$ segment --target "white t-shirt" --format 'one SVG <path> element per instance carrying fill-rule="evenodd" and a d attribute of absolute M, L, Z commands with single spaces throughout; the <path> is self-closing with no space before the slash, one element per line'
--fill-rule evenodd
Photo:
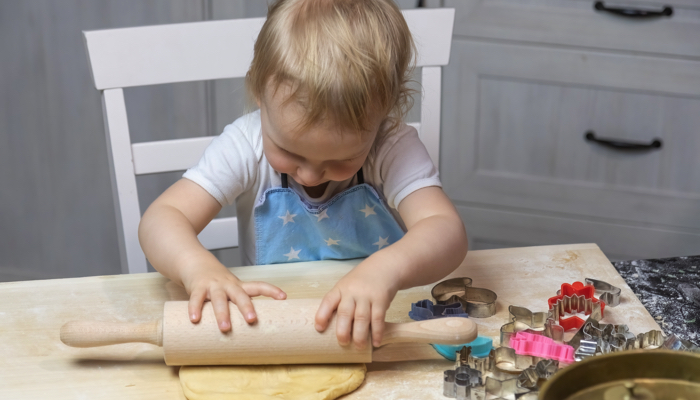
<path fill-rule="evenodd" d="M 196 166 L 186 171 L 183 176 L 201 186 L 223 206 L 230 205 L 236 202 L 240 245 L 244 265 L 252 265 L 255 259 L 255 232 L 254 207 L 267 189 L 281 186 L 281 176 L 267 162 L 263 149 L 261 131 L 260 110 L 243 116 L 224 128 L 224 132 L 213 140 Z M 401 220 L 396 210 L 401 201 L 412 192 L 425 187 L 441 185 L 437 170 L 413 127 L 402 125 L 396 132 L 386 137 L 370 155 L 362 167 L 365 182 L 373 186 L 384 199 L 397 219 Z M 312 204 L 320 204 L 356 183 L 356 177 L 340 182 L 331 181 L 320 198 L 310 198 L 303 189 L 290 176 L 288 185 Z"/>

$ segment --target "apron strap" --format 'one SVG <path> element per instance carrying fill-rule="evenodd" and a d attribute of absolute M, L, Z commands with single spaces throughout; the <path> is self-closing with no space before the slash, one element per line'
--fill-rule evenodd
<path fill-rule="evenodd" d="M 288 178 L 287 174 L 283 173 L 281 175 L 281 182 L 282 188 L 288 188 Z M 362 168 L 356 173 L 358 184 L 364 184 L 364 178 Z"/>

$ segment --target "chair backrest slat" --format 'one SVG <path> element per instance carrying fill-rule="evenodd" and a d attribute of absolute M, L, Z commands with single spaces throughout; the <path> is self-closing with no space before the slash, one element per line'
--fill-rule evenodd
<path fill-rule="evenodd" d="M 206 249 L 218 249 L 236 247 L 238 246 L 238 234 L 237 217 L 228 217 L 226 218 L 217 218 L 212 220 L 202 231 L 198 236 L 199 240 Z"/>
<path fill-rule="evenodd" d="M 421 107 L 421 122 L 420 126 L 416 128 L 419 133 L 421 139 L 429 153 L 434 164 L 439 166 L 440 125 L 441 115 L 441 67 L 432 66 L 430 67 L 423 67 L 421 81 L 423 89 L 423 95 Z"/>
<path fill-rule="evenodd" d="M 105 117 L 105 127 L 107 142 L 111 182 L 113 191 L 114 205 L 117 222 L 121 266 L 122 272 L 147 272 L 147 266 L 145 256 L 141 249 L 138 238 L 138 226 L 141 216 L 136 181 L 133 169 L 132 156 L 126 108 L 123 91 L 119 88 L 105 90 L 102 92 L 103 110 Z"/>
<path fill-rule="evenodd" d="M 245 76 L 252 59 L 254 42 L 265 18 L 256 18 L 226 21 L 213 21 L 138 27 L 84 32 L 88 53 L 91 61 L 93 78 L 97 89 L 140 86 L 169 83 L 241 77 Z"/>
<path fill-rule="evenodd" d="M 87 47 L 96 88 L 100 90 L 111 88 L 140 86 L 170 83 L 244 77 L 252 59 L 254 42 L 265 19 L 261 18 L 215 21 L 135 27 L 84 32 Z M 414 37 L 418 50 L 417 66 L 446 65 L 449 59 L 454 9 L 404 10 L 405 18 Z"/>
<path fill-rule="evenodd" d="M 135 143 L 132 146 L 134 173 L 138 175 L 186 170 L 195 165 L 199 160 L 207 147 L 215 136 L 208 136 L 206 137 L 201 137 L 150 142 Z"/>

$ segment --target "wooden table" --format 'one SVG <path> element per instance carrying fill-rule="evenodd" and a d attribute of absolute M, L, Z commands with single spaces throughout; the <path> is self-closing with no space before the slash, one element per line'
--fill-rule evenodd
<path fill-rule="evenodd" d="M 178 377 L 178 368 L 165 366 L 161 348 L 146 344 L 126 344 L 88 349 L 69 348 L 59 341 L 59 328 L 67 321 L 79 319 L 143 322 L 161 318 L 165 300 L 187 300 L 186 292 L 157 273 L 4 283 L 0 283 L 0 399 L 184 399 Z M 586 277 L 596 278 L 622 288 L 622 300 L 618 307 L 605 309 L 605 323 L 627 323 L 633 333 L 645 332 L 659 327 L 595 244 L 566 245 L 471 251 L 462 264 L 451 276 L 467 276 L 473 278 L 474 286 L 492 289 L 498 294 L 497 315 L 478 320 L 480 334 L 498 338 L 500 326 L 507 322 L 508 306 L 512 304 L 527 307 L 534 311 L 545 311 L 547 301 L 564 282 L 582 281 Z M 368 364 L 368 375 L 362 386 L 346 399 L 442 399 L 442 371 L 453 364 L 437 356 L 427 344 L 403 349 L 414 354 L 428 355 L 432 360 Z M 323 296 L 339 279 L 360 261 L 327 261 L 279 265 L 231 268 L 242 280 L 264 280 L 283 288 L 290 298 L 318 298 Z M 407 322 L 410 303 L 429 297 L 431 284 L 399 292 L 388 312 L 387 321 Z"/>

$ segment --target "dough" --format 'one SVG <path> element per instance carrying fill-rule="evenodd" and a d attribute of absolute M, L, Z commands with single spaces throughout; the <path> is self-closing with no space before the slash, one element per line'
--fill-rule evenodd
<path fill-rule="evenodd" d="M 296 399 L 331 400 L 355 390 L 364 380 L 366 369 L 365 364 L 352 364 L 336 365 L 285 365 L 263 366 L 184 366 L 180 368 L 179 377 L 185 396 L 190 400 L 291 400 Z"/>

